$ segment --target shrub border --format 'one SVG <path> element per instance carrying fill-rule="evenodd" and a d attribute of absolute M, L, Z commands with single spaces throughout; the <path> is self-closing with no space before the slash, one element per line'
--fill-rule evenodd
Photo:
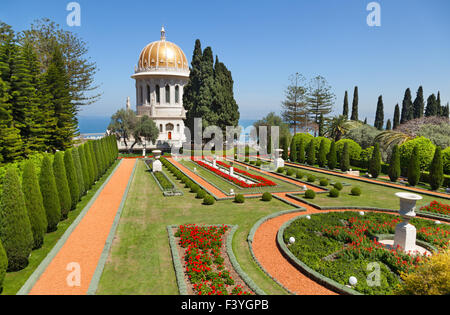
<path fill-rule="evenodd" d="M 26 295 L 28 294 L 52 261 L 58 253 L 69 237 L 75 229 L 79 224 L 98 197 L 122 163 L 122 160 L 119 160 L 119 162 L 108 177 L 103 184 L 99 187 L 94 195 L 88 203 L 67 229 L 47 255 L 41 262 L 16 294 L 17 295 Z"/>
<path fill-rule="evenodd" d="M 172 184 L 172 190 L 165 190 L 161 185 L 156 177 L 152 171 L 152 170 L 147 164 L 143 158 L 143 160 L 145 165 L 147 169 L 155 181 L 162 192 L 164 196 L 170 196 L 172 195 L 165 195 L 168 193 L 177 193 L 181 195 L 181 196 L 185 194 L 182 191 L 178 190 L 175 184 L 167 175 L 164 171 L 161 171 L 161 172 L 166 179 Z M 174 195 L 172 196 L 177 196 L 178 195 Z"/>
<path fill-rule="evenodd" d="M 266 293 L 261 289 L 258 286 L 245 272 L 241 267 L 234 254 L 232 246 L 234 235 L 238 228 L 238 225 L 230 225 L 224 224 L 226 225 L 231 228 L 231 229 L 226 241 L 226 251 L 232 265 L 235 271 L 251 290 L 257 295 L 266 295 Z M 181 260 L 178 254 L 177 247 L 172 229 L 180 227 L 178 225 L 169 225 L 166 227 L 168 234 L 172 257 L 174 267 L 179 291 L 180 295 L 188 295 L 187 290 L 187 286 L 184 279 L 184 273 L 182 265 Z M 218 225 L 203 225 L 206 226 L 221 226 L 222 224 Z"/>

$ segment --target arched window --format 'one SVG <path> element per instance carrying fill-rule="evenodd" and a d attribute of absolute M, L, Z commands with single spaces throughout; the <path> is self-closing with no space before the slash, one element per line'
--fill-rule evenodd
<path fill-rule="evenodd" d="M 176 84 L 175 91 L 175 103 L 178 104 L 180 100 L 179 90 L 179 86 L 177 85 Z"/>
<path fill-rule="evenodd" d="M 164 125 L 160 124 L 160 132 L 163 132 L 163 126 Z"/>
<path fill-rule="evenodd" d="M 169 123 L 167 124 L 166 125 L 166 131 L 173 131 L 174 127 L 174 125 L 170 123 Z"/>
<path fill-rule="evenodd" d="M 146 87 L 147 92 L 146 95 L 146 99 L 147 103 L 150 103 L 150 87 L 148 84 Z"/>
<path fill-rule="evenodd" d="M 169 85 L 166 85 L 165 88 L 165 99 L 167 104 L 171 103 L 170 102 L 170 89 Z"/>
<path fill-rule="evenodd" d="M 155 88 L 156 96 L 156 103 L 158 103 L 159 105 L 160 101 L 160 86 L 158 85 L 157 84 Z"/>

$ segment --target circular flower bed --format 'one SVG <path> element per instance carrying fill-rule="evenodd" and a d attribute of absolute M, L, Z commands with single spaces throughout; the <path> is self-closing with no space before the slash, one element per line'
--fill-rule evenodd
<path fill-rule="evenodd" d="M 433 201 L 428 205 L 421 208 L 420 210 L 423 211 L 434 213 L 436 213 L 446 215 L 450 215 L 450 205 L 441 203 L 436 201 Z"/>
<path fill-rule="evenodd" d="M 358 281 L 354 289 L 364 294 L 392 294 L 397 285 L 401 282 L 400 275 L 416 268 L 428 257 L 406 254 L 398 249 L 389 250 L 377 241 L 376 235 L 394 234 L 396 225 L 403 220 L 399 216 L 381 213 L 365 213 L 364 217 L 355 212 L 346 211 L 311 215 L 311 219 L 301 218 L 292 222 L 284 231 L 283 238 L 285 244 L 289 244 L 289 238 L 294 237 L 296 242 L 288 246 L 289 250 L 302 262 L 320 274 L 343 285 L 347 285 L 350 277 L 355 276 Z M 450 227 L 446 225 L 436 226 L 433 221 L 416 218 L 410 221 L 417 228 L 417 239 L 426 242 L 439 249 L 447 248 L 450 237 Z M 380 277 L 378 285 L 373 285 L 374 262 L 378 264 Z"/>

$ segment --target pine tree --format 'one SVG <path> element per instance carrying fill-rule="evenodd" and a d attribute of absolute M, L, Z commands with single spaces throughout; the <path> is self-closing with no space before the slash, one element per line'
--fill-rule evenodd
<path fill-rule="evenodd" d="M 438 190 L 441 186 L 443 182 L 444 178 L 443 166 L 442 157 L 442 150 L 440 146 L 437 146 L 435 151 L 433 160 L 432 161 L 430 166 L 429 183 L 431 187 L 432 190 Z"/>
<path fill-rule="evenodd" d="M 72 203 L 71 196 L 64 164 L 64 152 L 59 151 L 54 154 L 53 168 L 55 179 L 56 185 L 58 189 L 59 199 L 60 203 L 61 215 L 62 220 L 67 219 L 69 210 L 70 211 Z"/>
<path fill-rule="evenodd" d="M 290 145 L 290 147 L 289 158 L 291 162 L 295 162 L 297 157 L 297 144 L 294 138 L 292 138 Z"/>
<path fill-rule="evenodd" d="M 335 96 L 332 92 L 331 87 L 323 76 L 317 76 L 311 80 L 310 87 L 308 93 L 307 100 L 309 113 L 312 120 L 319 126 L 319 119 L 321 115 L 325 116 L 331 113 Z"/>
<path fill-rule="evenodd" d="M 396 182 L 400 176 L 401 172 L 400 159 L 399 145 L 395 145 L 392 152 L 390 159 L 389 170 L 389 174 L 390 179 L 392 182 Z"/>
<path fill-rule="evenodd" d="M 328 154 L 328 168 L 332 170 L 336 168 L 337 164 L 337 158 L 336 145 L 334 140 L 332 140 L 329 153 Z"/>
<path fill-rule="evenodd" d="M 293 130 L 295 135 L 300 126 L 307 123 L 308 108 L 307 97 L 307 89 L 304 85 L 305 78 L 301 74 L 297 73 L 289 77 L 290 83 L 285 91 L 285 99 L 282 103 L 282 115 L 283 119 Z"/>
<path fill-rule="evenodd" d="M 327 156 L 326 158 L 327 153 L 326 152 L 325 141 L 323 138 L 320 144 L 318 159 L 318 163 L 320 167 L 325 167 L 325 166 L 327 163 Z"/>
<path fill-rule="evenodd" d="M 78 147 L 78 151 L 82 170 L 84 186 L 84 189 L 82 189 L 82 194 L 85 194 L 90 188 L 92 184 L 91 177 L 89 173 L 89 167 L 86 158 L 85 147 L 86 146 L 82 145 Z"/>
<path fill-rule="evenodd" d="M 371 174 L 373 178 L 377 178 L 381 172 L 381 155 L 380 150 L 379 143 L 376 143 L 373 151 L 370 163 L 370 174 Z"/>
<path fill-rule="evenodd" d="M 307 151 L 307 163 L 310 165 L 314 165 L 316 161 L 316 152 L 314 142 L 312 139 L 309 143 Z"/>
<path fill-rule="evenodd" d="M 64 161 L 67 178 L 68 183 L 70 192 L 71 200 L 71 209 L 74 210 L 79 200 L 81 194 L 79 184 L 77 178 L 75 167 L 72 155 L 72 149 L 71 149 L 64 151 Z"/>
<path fill-rule="evenodd" d="M 301 137 L 300 139 L 297 143 L 297 157 L 296 161 L 299 163 L 304 164 L 305 162 L 305 148 L 304 141 Z"/>
<path fill-rule="evenodd" d="M 410 120 L 413 119 L 414 115 L 413 108 L 412 98 L 410 89 L 408 88 L 405 92 L 402 108 L 400 123 L 402 124 L 405 123 Z"/>
<path fill-rule="evenodd" d="M 386 124 L 386 130 L 392 130 L 392 126 L 391 121 L 389 118 Z"/>
<path fill-rule="evenodd" d="M 354 92 L 353 98 L 352 109 L 351 120 L 356 121 L 358 121 L 358 100 L 359 102 L 358 93 L 358 88 L 356 85 Z"/>
<path fill-rule="evenodd" d="M 341 170 L 344 172 L 348 171 L 350 167 L 350 160 L 348 144 L 349 143 L 345 142 L 340 161 L 341 166 Z"/>
<path fill-rule="evenodd" d="M 41 192 L 43 198 L 44 208 L 46 212 L 48 226 L 47 227 L 47 232 L 52 232 L 56 230 L 59 222 L 61 218 L 61 206 L 59 200 L 58 192 L 57 188 L 51 160 L 49 156 L 46 154 L 42 162 L 40 177 L 39 181 Z"/>
<path fill-rule="evenodd" d="M 28 261 L 33 245 L 33 235 L 30 222 L 28 216 L 25 199 L 17 172 L 15 166 L 10 166 L 6 171 L 2 185 L 2 191 L 0 199 L 0 239 L 4 247 L 8 260 L 8 271 L 18 271 L 24 268 L 28 265 Z"/>
<path fill-rule="evenodd" d="M 411 186 L 416 186 L 419 182 L 421 174 L 420 170 L 419 153 L 419 147 L 416 145 L 414 148 L 410 158 L 410 161 L 408 167 L 408 181 Z"/>
<path fill-rule="evenodd" d="M 33 161 L 29 160 L 24 165 L 22 177 L 22 189 L 25 197 L 25 202 L 33 236 L 33 250 L 41 247 L 44 241 L 44 236 L 47 229 L 47 219 L 44 207 L 38 179 Z"/>
<path fill-rule="evenodd" d="M 400 124 L 400 109 L 398 104 L 396 104 L 394 113 L 393 124 L 393 129 L 395 130 Z"/>
<path fill-rule="evenodd" d="M 348 97 L 348 93 L 349 92 L 345 91 L 344 101 L 343 108 L 343 116 L 344 116 L 347 121 L 349 117 L 349 108 Z"/>
<path fill-rule="evenodd" d="M 379 96 L 378 100 L 376 114 L 374 127 L 375 126 L 378 130 L 382 130 L 383 129 L 384 121 L 384 107 L 383 103 L 382 96 Z"/>
<path fill-rule="evenodd" d="M 420 86 L 417 92 L 417 94 L 416 99 L 415 99 L 413 104 L 414 112 L 414 118 L 419 118 L 423 117 L 424 113 L 424 101 L 423 90 L 422 86 Z"/>
<path fill-rule="evenodd" d="M 79 188 L 80 187 L 84 187 L 84 180 L 82 168 L 81 161 L 78 148 L 77 149 L 76 147 L 72 149 L 72 156 L 74 163 L 75 168 L 75 172 Z M 78 201 L 85 192 L 83 188 L 80 192 L 80 194 L 78 199 Z"/>
<path fill-rule="evenodd" d="M 427 105 L 425 113 L 426 118 L 427 117 L 438 116 L 439 111 L 438 110 L 436 96 L 433 94 L 429 96 L 427 100 Z"/>

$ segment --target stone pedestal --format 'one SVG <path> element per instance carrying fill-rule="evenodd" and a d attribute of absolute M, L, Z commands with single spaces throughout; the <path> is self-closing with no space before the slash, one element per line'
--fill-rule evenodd
<path fill-rule="evenodd" d="M 281 167 L 284 167 L 285 164 L 283 159 L 281 158 L 277 158 L 276 160 L 275 158 L 274 165 L 275 163 L 275 168 L 277 169 Z"/>
<path fill-rule="evenodd" d="M 410 193 L 402 192 L 400 193 L 396 193 L 396 196 L 400 198 L 400 210 L 399 212 L 402 217 L 404 221 L 398 224 L 395 229 L 394 248 L 400 247 L 403 251 L 407 252 L 411 251 L 412 252 L 416 250 L 416 228 L 408 222 L 417 215 L 415 213 L 416 202 L 422 199 L 422 197 L 418 195 Z"/>
<path fill-rule="evenodd" d="M 143 155 L 142 153 L 143 157 L 146 157 L 146 150 L 144 147 L 143 151 Z"/>
<path fill-rule="evenodd" d="M 162 170 L 162 164 L 160 160 L 155 160 L 152 165 L 152 171 L 155 172 L 161 172 Z"/>

